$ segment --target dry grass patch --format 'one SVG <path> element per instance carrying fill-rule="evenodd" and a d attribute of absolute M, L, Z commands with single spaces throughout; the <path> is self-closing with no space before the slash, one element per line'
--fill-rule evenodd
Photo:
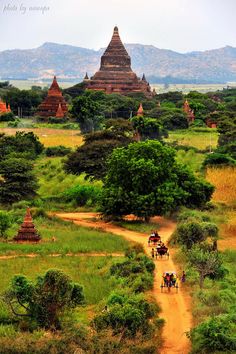
<path fill-rule="evenodd" d="M 209 168 L 208 167 L 206 176 L 207 180 L 215 186 L 215 190 L 212 199 L 216 202 L 226 203 L 226 204 L 230 206 L 236 204 L 236 168 L 232 167 L 224 167 L 222 168 Z"/>

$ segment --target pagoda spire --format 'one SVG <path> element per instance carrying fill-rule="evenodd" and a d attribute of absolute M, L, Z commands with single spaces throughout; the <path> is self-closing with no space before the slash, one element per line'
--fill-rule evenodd
<path fill-rule="evenodd" d="M 89 80 L 89 78 L 87 72 L 86 73 L 84 79 L 85 80 Z"/>
<path fill-rule="evenodd" d="M 59 86 L 57 81 L 56 76 L 54 76 L 53 81 L 48 92 L 48 95 L 51 96 L 62 96 L 62 93 Z"/>
<path fill-rule="evenodd" d="M 143 81 L 147 82 L 145 74 L 143 72 L 142 81 Z"/>

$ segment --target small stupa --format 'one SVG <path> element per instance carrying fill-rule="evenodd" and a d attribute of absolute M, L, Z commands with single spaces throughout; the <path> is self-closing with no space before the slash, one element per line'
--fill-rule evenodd
<path fill-rule="evenodd" d="M 189 104 L 188 100 L 185 100 L 183 107 L 183 111 L 186 113 L 187 117 L 189 123 L 192 123 L 195 119 L 194 111 L 191 109 Z"/>
<path fill-rule="evenodd" d="M 17 234 L 14 238 L 14 241 L 18 241 L 16 242 L 22 241 L 35 242 L 39 242 L 41 238 L 36 229 L 35 228 L 31 214 L 30 209 L 31 208 L 27 208 L 26 214 L 23 222 Z"/>
<path fill-rule="evenodd" d="M 141 102 L 137 112 L 137 116 L 139 116 L 139 117 L 144 115 L 144 110 Z"/>

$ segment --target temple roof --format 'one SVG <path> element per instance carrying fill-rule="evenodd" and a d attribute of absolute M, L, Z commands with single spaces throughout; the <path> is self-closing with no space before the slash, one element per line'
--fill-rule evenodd
<path fill-rule="evenodd" d="M 56 76 L 54 76 L 54 78 L 50 88 L 48 92 L 48 95 L 52 96 L 56 96 L 54 95 L 58 96 L 58 95 L 62 96 L 62 93 L 59 86 L 57 82 Z"/>

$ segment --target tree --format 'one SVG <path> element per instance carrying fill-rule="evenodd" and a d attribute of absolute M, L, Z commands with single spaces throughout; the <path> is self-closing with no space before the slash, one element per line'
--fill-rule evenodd
<path fill-rule="evenodd" d="M 79 122 L 82 133 L 89 133 L 99 129 L 104 117 L 101 113 L 101 108 L 100 104 L 96 101 L 95 101 L 90 97 L 89 92 L 85 94 L 80 96 L 76 98 L 72 101 L 73 105 L 71 111 L 72 114 L 76 119 Z"/>
<path fill-rule="evenodd" d="M 203 287 L 203 285 L 205 277 L 211 275 L 218 274 L 220 269 L 222 266 L 222 259 L 219 253 L 215 251 L 214 252 L 210 251 L 206 251 L 202 249 L 200 245 L 194 245 L 190 251 L 188 253 L 188 259 L 191 266 L 196 269 L 199 274 L 199 283 L 201 290 Z"/>
<path fill-rule="evenodd" d="M 10 204 L 24 199 L 33 197 L 36 193 L 37 185 L 36 178 L 33 172 L 33 164 L 25 159 L 23 158 L 8 158 L 0 162 L 0 202 L 3 203 Z"/>
<path fill-rule="evenodd" d="M 27 318 L 31 321 L 36 323 L 39 327 L 43 327 L 47 329 L 61 329 L 60 319 L 61 315 L 67 310 L 74 308 L 84 302 L 83 288 L 80 285 L 73 283 L 71 279 L 60 270 L 52 269 L 47 271 L 45 275 L 38 277 L 35 283 L 32 282 L 22 275 L 17 275 L 13 277 L 10 288 L 4 293 L 4 298 L 10 309 L 15 316 Z"/>
<path fill-rule="evenodd" d="M 130 144 L 126 147 L 114 149 L 112 154 L 108 162 L 108 170 L 104 185 L 102 192 L 101 203 L 101 212 L 107 217 L 120 217 L 132 213 L 147 220 L 152 216 L 157 215 L 163 215 L 168 212 L 175 210 L 179 205 L 192 205 L 199 206 L 210 199 L 213 189 L 211 185 L 198 179 L 187 169 L 175 161 L 175 151 L 168 146 L 162 145 L 159 141 L 148 141 Z"/>
<path fill-rule="evenodd" d="M 85 178 L 94 179 L 103 179 L 106 173 L 107 169 L 106 161 L 109 156 L 115 148 L 128 145 L 132 141 L 129 136 L 125 136 L 124 132 L 113 131 L 109 129 L 91 134 L 85 135 L 85 142 L 83 146 L 78 147 L 76 151 L 69 154 L 67 159 L 64 164 L 65 172 L 75 174 L 80 174 L 85 173 Z"/>
<path fill-rule="evenodd" d="M 200 242 L 204 241 L 206 238 L 206 236 L 202 227 L 200 223 L 192 221 L 188 222 L 186 222 L 178 225 L 176 232 L 177 238 L 177 242 L 178 242 L 183 245 L 188 249 L 192 248 L 193 245 Z"/>
<path fill-rule="evenodd" d="M 11 224 L 11 220 L 8 213 L 3 211 L 0 211 L 0 237 L 5 238 L 3 237 L 7 238 L 6 237 L 5 233 L 8 228 L 9 228 Z"/>
<path fill-rule="evenodd" d="M 166 129 L 164 129 L 162 125 L 155 118 L 141 117 L 135 116 L 137 117 L 133 117 L 132 122 L 135 130 L 140 134 L 141 138 L 141 140 L 154 139 L 158 140 L 162 140 L 163 137 L 168 137 L 168 133 Z"/>

